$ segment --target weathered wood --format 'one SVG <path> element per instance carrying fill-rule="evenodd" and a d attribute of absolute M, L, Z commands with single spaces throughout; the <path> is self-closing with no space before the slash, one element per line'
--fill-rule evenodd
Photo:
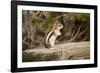
<path fill-rule="evenodd" d="M 90 57 L 90 43 L 88 42 L 76 42 L 72 43 L 68 43 L 57 45 L 54 46 L 54 49 L 43 48 L 37 49 L 24 50 L 22 53 L 22 57 L 24 58 L 22 58 L 23 62 L 39 61 L 46 61 L 61 60 L 69 60 L 73 59 L 76 60 L 85 59 L 89 59 Z"/>

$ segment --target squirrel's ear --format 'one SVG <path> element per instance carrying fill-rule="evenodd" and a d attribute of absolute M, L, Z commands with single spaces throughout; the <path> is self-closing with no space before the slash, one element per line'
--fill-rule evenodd
<path fill-rule="evenodd" d="M 57 29 L 56 28 L 56 23 L 55 25 L 54 23 L 52 31 L 53 30 Z"/>

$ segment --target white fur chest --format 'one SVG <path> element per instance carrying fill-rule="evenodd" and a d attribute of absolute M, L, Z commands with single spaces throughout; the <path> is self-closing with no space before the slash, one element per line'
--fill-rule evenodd
<path fill-rule="evenodd" d="M 53 34 L 49 40 L 49 42 L 50 42 L 52 46 L 54 46 L 56 38 L 58 37 L 54 35 Z"/>
<path fill-rule="evenodd" d="M 57 30 L 54 31 L 57 36 L 61 35 L 61 32 Z"/>

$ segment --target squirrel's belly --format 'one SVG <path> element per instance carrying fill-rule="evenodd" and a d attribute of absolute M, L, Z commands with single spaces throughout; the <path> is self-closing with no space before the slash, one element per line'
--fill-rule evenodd
<path fill-rule="evenodd" d="M 53 47 L 55 43 L 57 37 L 53 36 L 49 39 L 49 42 Z"/>

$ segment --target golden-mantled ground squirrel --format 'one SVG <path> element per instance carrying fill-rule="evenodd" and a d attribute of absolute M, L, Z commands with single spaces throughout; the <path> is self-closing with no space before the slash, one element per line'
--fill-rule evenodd
<path fill-rule="evenodd" d="M 47 34 L 45 44 L 46 42 L 46 48 L 54 49 L 53 48 L 53 47 L 55 43 L 57 37 L 61 35 L 61 34 L 60 30 L 64 27 L 63 26 L 61 23 L 57 22 L 55 22 L 55 24 L 53 26 L 52 30 Z"/>

